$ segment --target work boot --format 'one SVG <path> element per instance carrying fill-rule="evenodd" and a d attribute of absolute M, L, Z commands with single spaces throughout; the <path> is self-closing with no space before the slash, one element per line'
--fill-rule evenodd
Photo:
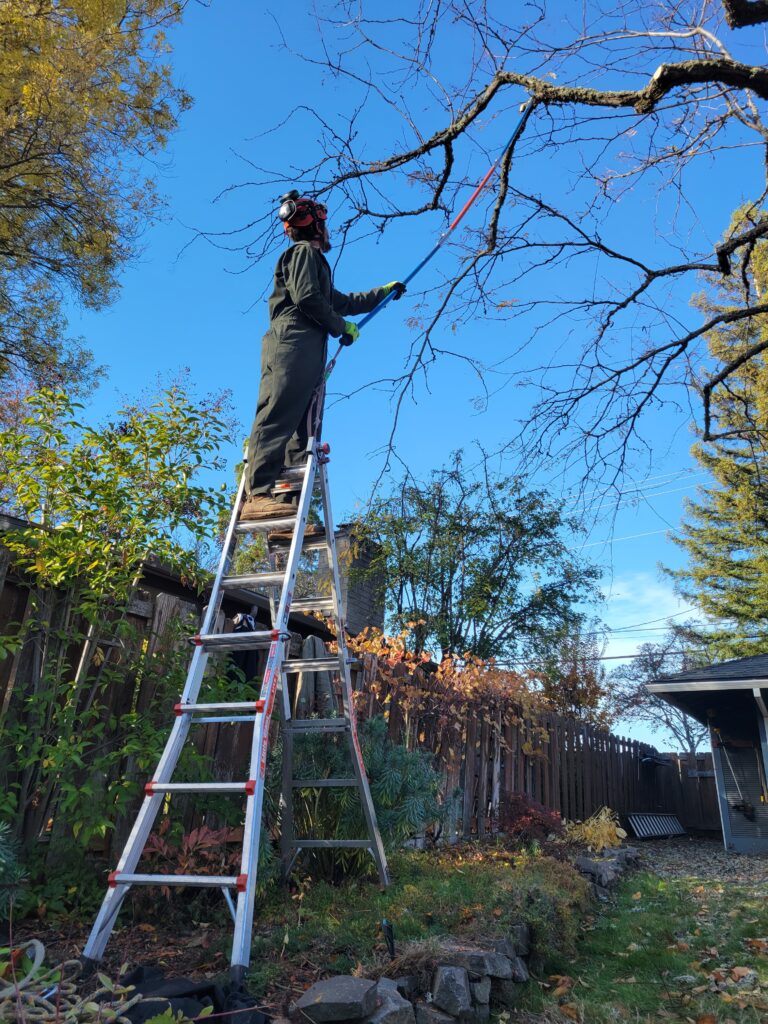
<path fill-rule="evenodd" d="M 289 546 L 293 538 L 293 530 L 275 530 L 267 534 L 268 541 L 273 544 L 283 546 Z M 325 526 L 318 524 L 307 524 L 304 533 L 305 539 L 319 540 L 325 538 Z"/>
<path fill-rule="evenodd" d="M 281 518 L 288 518 L 293 512 L 292 508 L 284 502 L 276 500 L 268 495 L 252 495 L 246 499 L 241 508 L 239 522 L 257 521 Z"/>

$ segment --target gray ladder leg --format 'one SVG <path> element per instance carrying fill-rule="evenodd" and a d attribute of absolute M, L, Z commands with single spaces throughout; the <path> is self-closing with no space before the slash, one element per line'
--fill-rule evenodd
<path fill-rule="evenodd" d="M 314 485 L 317 455 L 314 440 L 310 439 L 308 446 L 308 458 L 279 602 L 273 625 L 281 638 L 272 643 L 259 698 L 264 702 L 264 713 L 258 720 L 254 733 L 251 750 L 251 777 L 256 783 L 254 792 L 248 799 L 244 832 L 244 844 L 240 877 L 243 883 L 238 890 L 231 960 L 231 977 L 234 984 L 238 984 L 243 980 L 249 964 L 263 808 L 263 803 L 268 751 L 270 721 L 278 685 L 286 680 L 281 670 L 285 659 L 285 643 L 292 599 Z M 283 715 L 290 715 L 287 684 L 281 687 Z"/>
<path fill-rule="evenodd" d="M 341 591 L 335 538 L 332 528 L 326 528 L 328 559 L 331 572 L 331 588 L 334 607 L 334 618 L 336 626 L 339 663 L 342 686 L 342 699 L 344 716 L 348 726 L 347 733 L 351 758 L 358 786 L 372 852 L 382 886 L 388 886 L 390 881 L 386 856 L 377 821 L 358 737 L 356 715 L 354 705 L 348 652 L 345 640 L 345 626 L 341 613 Z M 318 472 L 325 522 L 333 524 L 329 485 L 325 460 L 321 459 Z"/>
<path fill-rule="evenodd" d="M 294 746 L 293 730 L 289 727 L 290 719 L 283 713 L 281 721 L 282 757 L 282 771 L 280 804 L 281 816 L 281 836 L 280 840 L 281 860 L 281 878 L 283 882 L 287 882 L 296 855 L 293 845 L 295 832 L 294 827 L 293 774 Z M 287 690 L 287 678 L 284 677 L 284 685 Z"/>

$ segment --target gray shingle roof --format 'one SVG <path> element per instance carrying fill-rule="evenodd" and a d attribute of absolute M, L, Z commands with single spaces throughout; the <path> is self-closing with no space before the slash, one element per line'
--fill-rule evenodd
<path fill-rule="evenodd" d="M 741 658 L 728 661 L 658 678 L 655 682 L 660 683 L 690 682 L 707 681 L 724 683 L 757 679 L 768 679 L 768 654 Z"/>

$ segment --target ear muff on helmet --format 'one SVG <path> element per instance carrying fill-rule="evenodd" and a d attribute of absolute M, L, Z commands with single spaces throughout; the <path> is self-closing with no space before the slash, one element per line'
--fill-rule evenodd
<path fill-rule="evenodd" d="M 321 222 L 327 219 L 327 210 L 325 206 L 307 197 L 301 197 L 295 189 L 281 197 L 281 204 L 278 211 L 278 217 L 283 223 L 286 233 L 289 227 L 300 228 L 315 226 L 316 233 L 320 234 Z"/>

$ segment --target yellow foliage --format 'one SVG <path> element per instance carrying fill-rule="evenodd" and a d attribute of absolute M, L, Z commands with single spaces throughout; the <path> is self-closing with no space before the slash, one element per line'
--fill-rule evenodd
<path fill-rule="evenodd" d="M 620 826 L 617 814 L 608 807 L 604 807 L 583 822 L 570 822 L 566 824 L 566 835 L 573 841 L 586 845 L 589 850 L 601 851 L 607 848 L 618 847 L 627 834 Z"/>
<path fill-rule="evenodd" d="M 407 640 L 409 633 L 407 629 L 396 636 L 387 636 L 376 630 L 367 630 L 348 641 L 349 651 L 365 662 L 365 693 L 357 696 L 362 701 L 372 694 L 382 705 L 396 699 L 398 711 L 407 719 L 427 717 L 439 731 L 454 728 L 460 732 L 465 729 L 469 717 L 497 729 L 503 724 L 516 723 L 535 712 L 548 709 L 546 699 L 532 687 L 534 673 L 518 673 L 498 667 L 493 659 L 485 660 L 470 654 L 460 657 L 447 657 L 437 666 L 429 653 L 417 654 L 408 648 Z M 531 738 L 527 741 L 531 756 L 541 754 L 548 737 L 545 729 L 531 725 Z"/>
<path fill-rule="evenodd" d="M 1 0 L 0 11 L 0 241 L 0 351 L 26 351 L 42 338 L 48 325 L 60 326 L 46 302 L 58 306 L 62 285 L 72 289 L 83 302 L 96 308 L 114 296 L 117 270 L 132 253 L 138 231 L 159 205 L 150 177 L 154 169 L 141 161 L 161 149 L 190 98 L 172 84 L 161 28 L 179 21 L 183 5 L 172 0 L 135 0 L 130 4 L 111 0 Z M 30 323 L 38 323 L 36 339 L 25 336 Z"/>

